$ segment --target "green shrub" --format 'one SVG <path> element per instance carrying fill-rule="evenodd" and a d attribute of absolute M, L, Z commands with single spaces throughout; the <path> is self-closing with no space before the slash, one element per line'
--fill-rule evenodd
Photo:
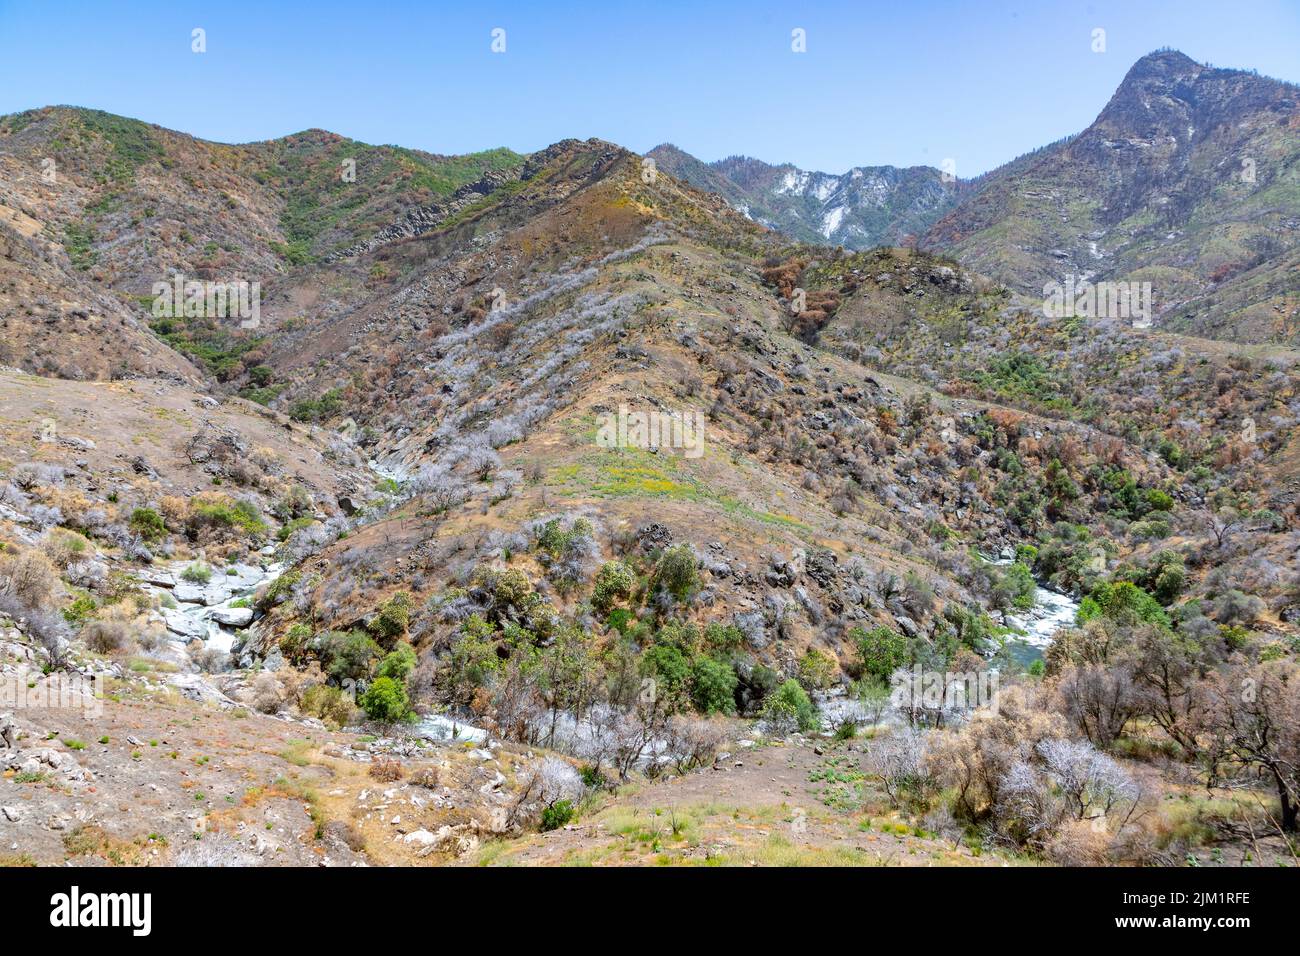
<path fill-rule="evenodd" d="M 751 670 L 747 683 L 757 700 L 761 702 L 774 692 L 780 684 L 779 674 L 773 669 L 763 664 L 756 664 Z"/>
<path fill-rule="evenodd" d="M 267 532 L 267 527 L 256 504 L 246 499 L 241 499 L 233 502 L 228 500 L 214 501 L 200 501 L 192 503 L 187 521 L 190 528 L 195 532 L 205 527 L 226 530 L 237 529 L 252 537 L 259 538 Z"/>
<path fill-rule="evenodd" d="M 278 540 L 285 541 L 296 531 L 316 523 L 314 518 L 310 517 L 295 518 L 284 524 L 277 533 Z"/>
<path fill-rule="evenodd" d="M 1146 498 L 1150 511 L 1168 512 L 1172 511 L 1174 506 L 1174 500 L 1172 496 L 1161 490 L 1152 488 L 1146 490 Z"/>
<path fill-rule="evenodd" d="M 272 507 L 272 513 L 283 522 L 288 522 L 295 519 L 306 518 L 312 518 L 312 513 L 314 509 L 312 496 L 308 490 L 298 483 L 289 486 L 285 492 L 279 497 Z"/>
<path fill-rule="evenodd" d="M 909 659 L 908 644 L 904 636 L 888 627 L 880 626 L 868 630 L 859 626 L 849 632 L 850 639 L 856 646 L 861 672 L 887 682 L 895 670 L 907 664 Z"/>
<path fill-rule="evenodd" d="M 304 622 L 294 622 L 280 639 L 279 646 L 284 657 L 292 663 L 298 664 L 302 662 L 306 654 L 308 643 L 313 635 L 312 628 Z"/>
<path fill-rule="evenodd" d="M 292 589 L 301 579 L 301 572 L 298 568 L 284 573 L 269 585 L 257 598 L 256 604 L 260 610 L 267 611 L 289 595 Z"/>
<path fill-rule="evenodd" d="M 831 685 L 837 669 L 837 663 L 834 657 L 815 648 L 811 648 L 798 660 L 797 675 L 798 682 L 809 691 L 825 689 Z"/>
<path fill-rule="evenodd" d="M 337 727 L 341 727 L 351 723 L 356 708 L 350 695 L 341 689 L 323 684 L 318 684 L 310 687 L 302 694 L 301 709 L 303 713 L 317 717 L 327 724 Z"/>
<path fill-rule="evenodd" d="M 699 582 L 697 563 L 693 550 L 687 544 L 678 544 L 666 550 L 655 567 L 651 580 L 651 591 L 665 591 L 681 602 L 688 602 L 698 588 Z"/>
<path fill-rule="evenodd" d="M 763 710 L 763 718 L 778 729 L 795 728 L 805 732 L 811 732 L 819 729 L 820 723 L 816 709 L 805 691 L 795 679 L 786 680 L 773 694 L 769 695 Z"/>
<path fill-rule="evenodd" d="M 182 571 L 181 575 L 182 579 L 188 582 L 196 584 L 206 584 L 210 581 L 212 574 L 211 569 L 206 565 L 200 562 L 194 562 L 189 565 Z"/>
<path fill-rule="evenodd" d="M 604 563 L 597 573 L 591 603 L 596 612 L 608 613 L 618 601 L 625 600 L 631 596 L 635 583 L 633 572 L 622 562 L 613 561 Z"/>
<path fill-rule="evenodd" d="M 994 607 L 1009 607 L 1019 610 L 1027 610 L 1034 606 L 1037 590 L 1037 585 L 1030 566 L 1017 560 L 999 574 L 993 588 Z"/>
<path fill-rule="evenodd" d="M 569 823 L 575 815 L 575 810 L 570 800 L 563 799 L 543 809 L 541 819 L 541 830 L 546 831 L 552 831 Z"/>
<path fill-rule="evenodd" d="M 606 630 L 614 630 L 625 636 L 635 621 L 635 617 L 631 611 L 625 608 L 615 608 L 610 611 L 606 621 Z"/>
<path fill-rule="evenodd" d="M 147 541 L 156 541 L 163 537 L 166 533 L 165 523 L 161 515 L 152 509 L 148 508 L 136 508 L 133 512 L 128 523 L 130 530 L 139 535 Z"/>
<path fill-rule="evenodd" d="M 1243 650 L 1249 642 L 1250 632 L 1245 628 L 1238 625 L 1220 625 L 1219 634 L 1228 649 L 1233 652 Z"/>
<path fill-rule="evenodd" d="M 592 764 L 584 764 L 579 769 L 580 776 L 585 787 L 594 790 L 599 790 L 604 788 L 608 782 L 599 766 Z"/>
<path fill-rule="evenodd" d="M 383 645 L 387 646 L 406 635 L 409 625 L 411 605 L 411 597 L 409 593 L 402 591 L 396 593 L 380 607 L 368 626 L 369 630 Z"/>
<path fill-rule="evenodd" d="M 404 642 L 398 644 L 393 651 L 382 659 L 376 670 L 376 675 L 380 677 L 388 677 L 404 683 L 415 668 L 417 660 L 416 653 L 410 644 Z"/>
<path fill-rule="evenodd" d="M 1023 543 L 1016 546 L 1015 553 L 1015 560 L 1020 563 L 1030 568 L 1034 566 L 1038 558 L 1038 548 L 1033 545 Z"/>
<path fill-rule="evenodd" d="M 646 650 L 642 657 L 641 670 L 644 675 L 653 677 L 658 681 L 660 694 L 674 695 L 684 688 L 691 674 L 691 666 L 689 660 L 678 647 L 668 644 L 655 644 Z"/>
<path fill-rule="evenodd" d="M 1171 550 L 1161 550 L 1151 557 L 1143 568 L 1124 567 L 1117 575 L 1130 581 L 1152 594 L 1160 604 L 1167 606 L 1172 604 L 1186 586 L 1186 569 L 1181 554 Z"/>
<path fill-rule="evenodd" d="M 1076 623 L 1081 625 L 1097 617 L 1104 617 L 1126 625 L 1141 623 L 1156 624 L 1167 628 L 1171 625 L 1168 616 L 1159 603 L 1146 591 L 1129 581 L 1119 581 L 1114 583 L 1104 582 L 1099 584 L 1084 598 L 1076 615 Z"/>
<path fill-rule="evenodd" d="M 554 559 L 560 558 L 576 544 L 592 537 L 595 529 L 587 518 L 576 518 L 566 531 L 559 518 L 548 520 L 537 532 L 537 550 Z"/>
<path fill-rule="evenodd" d="M 69 624 L 80 625 L 90 618 L 96 610 L 98 606 L 94 598 L 88 595 L 80 595 L 66 608 L 62 609 L 62 615 Z"/>
<path fill-rule="evenodd" d="M 739 649 L 744 642 L 744 635 L 734 623 L 725 623 L 714 621 L 706 625 L 704 632 L 704 642 L 708 649 L 715 652 L 728 653 Z"/>
<path fill-rule="evenodd" d="M 303 399 L 295 402 L 290 406 L 289 415 L 293 420 L 301 422 L 315 422 L 334 416 L 342 409 L 342 397 L 340 392 L 336 389 L 327 392 L 318 399 Z"/>
<path fill-rule="evenodd" d="M 452 644 L 450 657 L 446 668 L 439 678 L 447 683 L 451 698 L 462 703 L 468 703 L 476 690 L 500 667 L 501 661 L 496 652 L 497 643 L 501 636 L 494 626 L 476 613 L 465 620 Z"/>
<path fill-rule="evenodd" d="M 370 719 L 386 723 L 396 722 L 405 719 L 409 711 L 409 700 L 405 686 L 390 677 L 379 677 L 374 680 L 359 700 L 360 705 Z"/>
<path fill-rule="evenodd" d="M 355 630 L 346 632 L 329 632 L 323 641 L 322 656 L 327 663 L 326 671 L 335 681 L 362 680 L 369 676 L 372 663 L 381 653 L 381 648 L 364 632 Z"/>

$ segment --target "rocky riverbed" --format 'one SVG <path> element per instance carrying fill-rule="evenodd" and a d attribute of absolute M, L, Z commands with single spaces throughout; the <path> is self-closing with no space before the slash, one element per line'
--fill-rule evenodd
<path fill-rule="evenodd" d="M 262 552 L 266 563 L 254 564 L 239 562 L 223 567 L 210 567 L 207 581 L 187 573 L 197 562 L 159 563 L 138 573 L 144 589 L 161 598 L 162 606 L 157 613 L 173 640 L 186 644 L 196 639 L 203 641 L 206 647 L 223 652 L 230 652 L 240 637 L 238 632 L 254 621 L 253 595 L 258 588 L 275 580 L 284 570 L 284 565 L 270 560 L 275 550 L 269 547 Z"/>

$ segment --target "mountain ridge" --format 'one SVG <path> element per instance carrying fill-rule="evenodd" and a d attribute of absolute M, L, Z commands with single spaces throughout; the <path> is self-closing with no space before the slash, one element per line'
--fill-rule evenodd
<path fill-rule="evenodd" d="M 925 229 L 954 203 L 963 185 L 931 167 L 858 166 L 839 175 L 803 170 L 789 163 L 773 165 L 751 157 L 736 155 L 705 164 L 671 144 L 661 144 L 647 153 L 666 171 L 698 187 L 724 195 L 735 207 L 762 224 L 801 241 L 843 245 L 854 250 L 879 245 L 901 245 Z"/>
<path fill-rule="evenodd" d="M 1068 274 L 1101 280 L 1152 281 L 1161 325 L 1191 334 L 1294 344 L 1300 331 L 1293 263 L 1300 230 L 1300 87 L 1243 71 L 1214 69 L 1175 51 L 1158 51 L 1137 61 L 1092 124 L 1081 133 L 981 177 L 970 195 L 926 232 L 921 244 L 955 255 L 971 267 L 1032 295 Z"/>

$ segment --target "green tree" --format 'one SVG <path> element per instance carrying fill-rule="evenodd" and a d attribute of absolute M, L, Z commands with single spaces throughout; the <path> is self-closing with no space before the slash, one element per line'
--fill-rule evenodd
<path fill-rule="evenodd" d="M 593 608 L 598 612 L 605 614 L 612 610 L 617 602 L 624 600 L 631 596 L 635 582 L 632 572 L 622 561 L 611 561 L 603 564 L 596 575 L 591 603 Z"/>
<path fill-rule="evenodd" d="M 380 607 L 368 626 L 370 631 L 381 644 L 387 647 L 406 635 L 409 624 L 411 605 L 411 595 L 404 590 L 396 593 Z"/>
<path fill-rule="evenodd" d="M 560 711 L 568 709 L 578 716 L 582 715 L 594 694 L 597 669 L 587 634 L 575 627 L 567 626 L 562 628 L 553 643 L 541 652 L 538 673 L 541 685 L 550 707 L 551 717 L 548 745 L 553 742 Z"/>
<path fill-rule="evenodd" d="M 1134 625 L 1140 623 L 1152 623 L 1168 628 L 1170 623 L 1167 613 L 1152 596 L 1131 581 L 1101 582 L 1084 598 L 1076 615 L 1076 623 L 1080 625 L 1099 617 L 1104 617 L 1122 625 Z"/>
<path fill-rule="evenodd" d="M 684 691 L 691 674 L 691 665 L 689 659 L 678 647 L 668 644 L 655 644 L 646 650 L 641 659 L 641 674 L 655 679 L 657 683 L 657 694 L 669 702 L 676 700 Z"/>
<path fill-rule="evenodd" d="M 836 659 L 829 654 L 811 647 L 799 660 L 797 667 L 798 673 L 797 678 L 800 684 L 809 691 L 823 690 L 831 685 L 836 671 Z"/>
<path fill-rule="evenodd" d="M 495 649 L 500 636 L 496 629 L 480 615 L 474 614 L 461 624 L 459 633 L 453 642 L 447 666 L 443 676 L 449 695 L 454 702 L 465 704 L 471 700 L 475 691 L 486 682 L 502 663 Z"/>
<path fill-rule="evenodd" d="M 390 677 L 379 677 L 374 680 L 359 700 L 360 705 L 370 719 L 386 723 L 392 723 L 405 719 L 409 711 L 409 699 L 404 685 Z"/>
<path fill-rule="evenodd" d="M 652 575 L 651 584 L 651 591 L 666 591 L 679 601 L 685 603 L 691 599 L 699 585 L 697 562 L 693 550 L 687 544 L 679 544 L 667 549 L 660 558 Z"/>
<path fill-rule="evenodd" d="M 354 630 L 346 632 L 329 632 L 323 640 L 322 655 L 327 662 L 326 671 L 334 681 L 363 680 L 369 676 L 372 663 L 380 654 L 381 650 L 373 640 L 361 631 Z"/>
<path fill-rule="evenodd" d="M 906 665 L 909 659 L 908 642 L 904 636 L 890 628 L 883 626 L 867 629 L 860 626 L 849 631 L 850 639 L 856 647 L 860 668 L 863 673 L 887 681 L 895 670 Z"/>
<path fill-rule="evenodd" d="M 166 534 L 166 530 L 163 517 L 151 508 L 136 508 L 132 513 L 129 523 L 129 528 L 147 541 L 153 542 L 158 540 Z"/>
<path fill-rule="evenodd" d="M 735 714 L 735 692 L 738 680 L 733 668 L 727 662 L 708 657 L 700 657 L 693 665 L 691 675 L 691 695 L 695 708 L 700 712 L 706 714 L 716 713 Z"/>

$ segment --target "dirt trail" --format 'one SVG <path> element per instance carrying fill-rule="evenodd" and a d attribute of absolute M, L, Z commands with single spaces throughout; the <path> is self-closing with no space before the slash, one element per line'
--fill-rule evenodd
<path fill-rule="evenodd" d="M 627 787 L 583 812 L 574 823 L 558 830 L 490 844 L 472 862 L 493 865 L 1003 865 L 1007 861 L 991 856 L 975 856 L 969 849 L 931 835 L 918 836 L 856 772 L 863 746 L 862 742 L 820 745 L 798 744 L 759 747 L 730 755 L 713 769 Z"/>

